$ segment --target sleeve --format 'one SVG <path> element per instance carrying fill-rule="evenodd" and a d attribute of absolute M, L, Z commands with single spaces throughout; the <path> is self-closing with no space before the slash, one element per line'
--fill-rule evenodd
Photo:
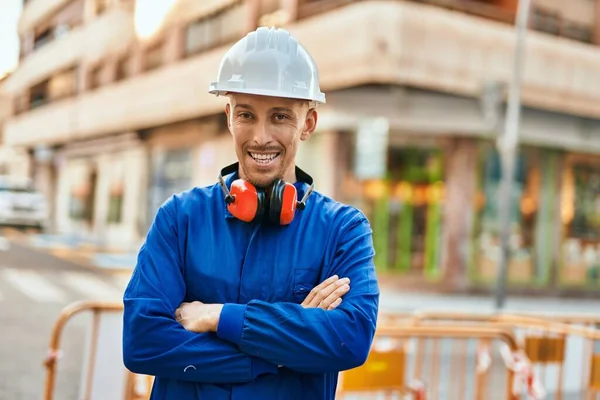
<path fill-rule="evenodd" d="M 343 298 L 341 305 L 336 310 L 324 310 L 316 308 L 306 308 L 294 303 L 279 303 L 271 304 L 261 301 L 253 300 L 246 305 L 230 304 L 224 305 L 220 318 L 217 334 L 224 339 L 236 344 L 245 353 L 262 357 L 275 364 L 304 373 L 318 373 L 342 371 L 362 365 L 367 359 L 375 333 L 379 299 L 379 291 L 373 259 L 372 231 L 366 217 L 361 212 L 341 229 L 329 276 L 336 275 L 350 278 L 350 290 Z"/>
<path fill-rule="evenodd" d="M 159 209 L 143 245 L 140 250 L 136 267 L 124 294 L 123 341 L 123 360 L 126 367 L 135 373 L 186 381 L 217 383 L 234 383 L 251 381 L 262 373 L 277 373 L 277 366 L 257 357 L 247 355 L 234 345 L 217 337 L 215 333 L 196 333 L 185 330 L 175 319 L 174 312 L 184 300 L 185 288 L 178 244 L 173 197 Z"/>

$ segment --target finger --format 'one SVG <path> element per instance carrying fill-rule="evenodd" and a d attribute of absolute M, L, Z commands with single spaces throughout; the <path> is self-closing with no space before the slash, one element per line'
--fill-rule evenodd
<path fill-rule="evenodd" d="M 324 309 L 326 309 L 338 299 L 340 298 L 348 292 L 350 288 L 348 284 L 344 284 L 336 289 L 323 300 L 319 303 L 318 307 Z"/>
<path fill-rule="evenodd" d="M 339 306 L 342 302 L 342 298 L 340 297 L 331 304 L 327 309 L 328 310 L 333 310 Z"/>
<path fill-rule="evenodd" d="M 322 282 L 311 290 L 311 291 L 308 295 L 303 304 L 308 304 L 312 301 L 319 291 L 320 291 L 324 288 L 330 285 L 339 279 L 338 275 L 333 275 L 327 279 Z"/>
<path fill-rule="evenodd" d="M 332 275 L 334 276 L 330 277 L 322 282 L 311 290 L 305 299 L 302 303 L 302 305 L 308 305 L 314 298 L 319 291 L 337 281 L 340 278 L 336 275 Z"/>
<path fill-rule="evenodd" d="M 192 304 L 183 302 L 178 308 L 175 313 L 176 318 L 178 321 L 182 321 L 185 319 L 184 315 L 184 311 L 187 305 Z"/>
<path fill-rule="evenodd" d="M 336 290 L 346 284 L 349 284 L 349 278 L 340 279 L 319 291 L 311 302 L 311 306 L 315 307 L 319 307 L 322 301 L 324 300 Z"/>

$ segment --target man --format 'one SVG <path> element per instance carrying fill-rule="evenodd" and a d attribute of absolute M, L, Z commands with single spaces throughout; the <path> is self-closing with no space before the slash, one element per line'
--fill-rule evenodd
<path fill-rule="evenodd" d="M 229 96 L 225 110 L 238 161 L 220 172 L 220 183 L 174 195 L 160 207 L 139 254 L 137 265 L 125 293 L 123 348 L 125 365 L 132 372 L 156 376 L 151 399 L 257 399 L 314 400 L 335 398 L 338 372 L 363 365 L 368 355 L 376 327 L 379 293 L 373 260 L 374 252 L 369 222 L 361 212 L 312 190 L 312 178 L 294 164 L 299 143 L 309 139 L 317 124 L 316 105 L 326 101 L 319 88 L 318 72 L 311 55 L 285 30 L 260 28 L 235 44 L 223 58 L 217 82 L 211 85 L 210 93 Z"/>

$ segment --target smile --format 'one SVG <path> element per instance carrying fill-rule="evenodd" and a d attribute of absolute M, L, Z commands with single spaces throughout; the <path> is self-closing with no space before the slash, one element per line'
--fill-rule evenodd
<path fill-rule="evenodd" d="M 248 153 L 253 160 L 259 164 L 268 164 L 275 160 L 280 154 L 281 153 L 272 153 L 264 154 L 260 153 L 248 152 Z"/>

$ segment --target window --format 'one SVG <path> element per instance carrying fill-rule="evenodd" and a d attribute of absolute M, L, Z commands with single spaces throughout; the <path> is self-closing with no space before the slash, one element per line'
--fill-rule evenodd
<path fill-rule="evenodd" d="M 593 1 L 587 0 L 571 0 L 567 3 L 544 0 L 539 0 L 532 7 L 532 17 L 531 21 L 533 29 L 553 35 L 560 36 L 587 43 L 591 42 L 593 38 L 594 12 L 594 5 Z"/>
<path fill-rule="evenodd" d="M 360 208 L 367 215 L 373 230 L 373 244 L 376 252 L 375 263 L 378 268 L 421 275 L 427 278 L 434 278 L 438 274 L 441 261 L 442 208 L 445 189 L 445 176 L 443 167 L 445 158 L 442 142 L 425 138 L 411 138 L 404 142 L 390 142 L 387 147 L 387 161 L 385 173 L 379 178 L 365 179 L 357 175 L 357 146 L 359 141 L 350 139 L 353 135 L 344 135 L 340 145 L 346 167 L 342 179 L 342 190 L 338 195 L 343 202 Z M 396 135 L 390 132 L 390 138 Z"/>
<path fill-rule="evenodd" d="M 243 26 L 240 22 L 246 18 L 245 9 L 243 4 L 235 4 L 209 16 L 205 17 L 189 24 L 186 30 L 185 47 L 185 54 L 189 56 L 238 39 L 243 36 L 244 32 Z"/>
<path fill-rule="evenodd" d="M 44 46 L 49 43 L 53 40 L 53 36 L 51 28 L 47 28 L 43 30 L 40 33 L 35 35 L 34 40 L 34 49 L 38 49 Z"/>
<path fill-rule="evenodd" d="M 122 181 L 114 181 L 110 188 L 109 197 L 109 204 L 107 216 L 107 222 L 110 223 L 117 224 L 122 222 L 122 214 L 124 194 L 124 185 Z"/>
<path fill-rule="evenodd" d="M 208 19 L 203 19 L 189 25 L 186 31 L 185 48 L 185 54 L 188 55 L 194 54 L 200 52 L 209 48 L 212 40 L 210 20 Z"/>
<path fill-rule="evenodd" d="M 83 182 L 77 185 L 73 185 L 71 189 L 69 205 L 69 217 L 74 220 L 91 220 L 92 216 L 90 206 L 90 186 L 88 182 Z"/>
<path fill-rule="evenodd" d="M 55 38 L 65 35 L 75 27 L 83 23 L 84 9 L 84 0 L 76 0 L 68 3 L 60 10 L 55 15 L 52 19 L 51 25 L 54 32 Z"/>
<path fill-rule="evenodd" d="M 36 27 L 34 34 L 33 45 L 33 49 L 38 49 L 55 40 L 66 35 L 75 27 L 79 25 L 83 22 L 84 6 L 84 0 L 77 0 L 69 2 L 59 10 L 53 14 L 40 25 Z"/>
<path fill-rule="evenodd" d="M 35 85 L 28 90 L 25 95 L 15 97 L 15 105 L 17 113 L 42 106 L 50 102 L 72 96 L 76 94 L 78 90 L 78 68 L 74 67 L 57 74 L 46 80 Z"/>
<path fill-rule="evenodd" d="M 515 281 L 528 281 L 536 278 L 541 274 L 536 257 L 536 232 L 541 199 L 540 196 L 542 185 L 549 181 L 543 174 L 544 161 L 538 151 L 531 149 L 521 149 L 516 160 L 515 176 L 509 214 L 510 223 L 509 244 L 510 250 L 508 266 L 510 280 Z M 494 280 L 501 250 L 500 245 L 500 213 L 498 198 L 501 192 L 502 171 L 500 154 L 494 146 L 484 146 L 481 153 L 478 184 L 475 201 L 476 218 L 474 252 L 476 263 L 475 267 L 478 277 L 488 280 Z"/>
<path fill-rule="evenodd" d="M 39 107 L 47 103 L 49 100 L 48 85 L 50 81 L 46 80 L 32 87 L 29 92 L 29 108 L 32 109 Z"/>
<path fill-rule="evenodd" d="M 562 280 L 569 283 L 586 283 L 599 284 L 600 274 L 600 161 L 582 157 L 572 156 L 567 159 L 563 177 L 561 201 L 561 216 L 563 224 L 564 236 L 562 248 Z"/>
<path fill-rule="evenodd" d="M 591 26 L 589 26 L 573 23 L 566 22 L 564 25 L 562 34 L 565 37 L 582 42 L 591 43 L 593 39 L 593 31 Z"/>

